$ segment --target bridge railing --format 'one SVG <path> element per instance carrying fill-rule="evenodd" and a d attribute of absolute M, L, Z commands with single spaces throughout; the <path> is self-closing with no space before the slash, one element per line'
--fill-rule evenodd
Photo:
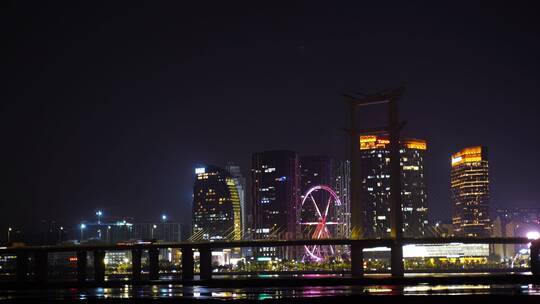
<path fill-rule="evenodd" d="M 15 266 L 16 280 L 21 283 L 30 281 L 29 273 L 32 273 L 36 282 L 45 282 L 49 280 L 50 261 L 49 257 L 54 254 L 70 252 L 76 254 L 76 279 L 80 282 L 86 282 L 89 274 L 88 258 L 91 254 L 93 267 L 93 281 L 99 283 L 105 280 L 106 265 L 105 260 L 106 252 L 127 251 L 131 252 L 130 267 L 130 277 L 132 282 L 142 281 L 142 255 L 147 256 L 148 280 L 158 280 L 160 267 L 159 258 L 159 250 L 174 249 L 180 250 L 181 256 L 182 280 L 193 280 L 195 276 L 195 267 L 194 250 L 199 252 L 199 274 L 201 280 L 210 280 L 214 274 L 212 268 L 212 251 L 219 249 L 246 248 L 308 246 L 317 245 L 350 246 L 350 272 L 353 277 L 361 277 L 364 273 L 364 249 L 379 247 L 388 247 L 392 255 L 392 247 L 413 244 L 450 244 L 454 243 L 471 244 L 489 244 L 526 245 L 532 241 L 524 238 L 453 238 L 422 238 L 418 239 L 406 238 L 399 241 L 392 239 L 363 239 L 359 240 L 343 239 L 297 240 L 262 240 L 168 243 L 136 244 L 101 245 L 40 246 L 10 247 L 0 249 L 0 256 L 10 255 L 15 256 Z M 540 240 L 532 242 L 530 249 L 530 269 L 534 275 L 540 275 Z"/>

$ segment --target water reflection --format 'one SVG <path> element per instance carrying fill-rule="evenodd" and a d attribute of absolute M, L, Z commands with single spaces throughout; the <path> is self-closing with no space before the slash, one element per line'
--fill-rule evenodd
<path fill-rule="evenodd" d="M 275 299 L 330 296 L 379 295 L 397 295 L 414 296 L 437 295 L 484 295 L 488 294 L 503 295 L 540 295 L 540 285 L 531 284 L 527 285 L 514 284 L 504 285 L 434 285 L 420 284 L 412 286 L 388 285 L 358 286 L 332 286 L 276 287 L 223 288 L 196 286 L 187 286 L 172 284 L 154 285 L 135 286 L 125 285 L 121 287 L 109 288 L 76 288 L 49 290 L 4 290 L 0 292 L 0 300 L 56 300 L 61 299 L 66 300 L 83 299 L 87 300 L 98 299 L 119 299 L 132 298 L 141 299 L 176 298 L 221 299 L 225 300 L 236 299 Z"/>

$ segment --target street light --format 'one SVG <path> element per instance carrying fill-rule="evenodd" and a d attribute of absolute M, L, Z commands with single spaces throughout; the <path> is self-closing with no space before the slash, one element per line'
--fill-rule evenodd
<path fill-rule="evenodd" d="M 111 226 L 109 226 L 111 225 L 107 226 L 107 242 L 110 242 L 110 238 L 109 237 Z"/>
<path fill-rule="evenodd" d="M 62 235 L 64 228 L 62 225 L 59 230 L 59 234 L 58 241 L 60 244 L 62 241 Z"/>
<path fill-rule="evenodd" d="M 167 217 L 164 213 L 162 216 L 162 220 L 164 223 L 167 219 Z"/>
<path fill-rule="evenodd" d="M 11 227 L 8 227 L 8 235 L 7 233 L 8 239 L 7 237 L 8 244 L 10 242 L 10 238 L 12 229 Z"/>
<path fill-rule="evenodd" d="M 98 224 L 102 223 L 101 222 L 101 218 L 103 214 L 104 213 L 100 210 L 98 210 L 97 212 L 96 210 L 96 215 L 98 218 Z"/>
<path fill-rule="evenodd" d="M 83 239 L 83 231 L 86 227 L 86 226 L 83 222 L 80 226 L 81 235 L 80 239 L 81 243 Z"/>
<path fill-rule="evenodd" d="M 151 230 L 151 239 L 155 238 L 154 237 L 154 231 L 157 227 L 157 225 L 155 224 L 153 224 Z"/>

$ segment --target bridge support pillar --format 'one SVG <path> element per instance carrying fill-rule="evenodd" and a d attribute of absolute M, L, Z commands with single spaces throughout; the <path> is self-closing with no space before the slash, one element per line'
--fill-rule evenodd
<path fill-rule="evenodd" d="M 158 280 L 159 278 L 159 249 L 157 248 L 150 248 L 149 250 L 148 248 L 149 260 L 149 276 L 150 280 Z"/>
<path fill-rule="evenodd" d="M 530 261 L 531 271 L 534 276 L 540 276 L 540 239 L 532 242 L 530 249 Z"/>
<path fill-rule="evenodd" d="M 351 273 L 353 277 L 362 277 L 364 273 L 363 253 L 363 249 L 358 243 L 354 242 L 351 245 Z"/>
<path fill-rule="evenodd" d="M 181 249 L 182 257 L 182 279 L 185 280 L 193 280 L 194 276 L 194 266 L 193 249 L 190 247 L 184 247 Z"/>
<path fill-rule="evenodd" d="M 17 281 L 22 282 L 26 282 L 28 277 L 28 253 L 22 251 L 17 253 L 16 257 L 17 271 L 16 270 Z"/>
<path fill-rule="evenodd" d="M 87 271 L 87 252 L 85 251 L 77 251 L 77 281 L 81 283 L 86 281 Z"/>
<path fill-rule="evenodd" d="M 211 248 L 209 247 L 203 247 L 199 249 L 200 251 L 200 278 L 203 280 L 210 280 L 212 277 L 212 261 Z"/>
<path fill-rule="evenodd" d="M 140 281 L 141 279 L 141 262 L 142 250 L 138 248 L 134 248 L 136 249 L 132 249 L 131 253 L 132 257 L 132 280 L 135 281 Z"/>
<path fill-rule="evenodd" d="M 47 251 L 39 251 L 35 252 L 35 270 L 36 280 L 39 282 L 45 282 L 47 281 L 48 271 L 48 255 Z"/>
<path fill-rule="evenodd" d="M 105 272 L 105 266 L 104 261 L 105 255 L 105 251 L 99 250 L 95 250 L 93 254 L 94 254 L 94 281 L 97 282 L 104 282 Z"/>
<path fill-rule="evenodd" d="M 395 240 L 392 245 L 391 248 L 391 273 L 392 277 L 396 277 L 399 278 L 404 277 L 403 253 L 403 246 L 401 241 Z"/>

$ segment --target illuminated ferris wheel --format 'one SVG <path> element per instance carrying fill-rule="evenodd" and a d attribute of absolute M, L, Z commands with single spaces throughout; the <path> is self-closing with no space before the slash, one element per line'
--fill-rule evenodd
<path fill-rule="evenodd" d="M 326 185 L 318 185 L 309 189 L 302 198 L 300 227 L 304 238 L 315 239 L 326 239 L 336 237 L 340 228 L 343 229 L 344 223 L 339 216 L 337 207 L 341 206 L 341 202 L 338 196 L 332 188 Z M 311 246 L 305 245 L 305 251 L 304 260 L 315 261 L 322 261 L 331 256 L 334 256 L 335 252 L 334 246 L 323 246 L 315 245 Z"/>

